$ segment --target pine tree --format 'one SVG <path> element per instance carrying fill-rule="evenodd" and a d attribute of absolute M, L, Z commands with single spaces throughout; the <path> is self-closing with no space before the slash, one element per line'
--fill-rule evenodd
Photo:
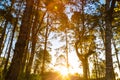
<path fill-rule="evenodd" d="M 18 79 L 20 72 L 21 67 L 22 63 L 21 65 L 22 62 L 22 58 L 25 56 L 23 56 L 26 46 L 28 45 L 27 40 L 28 38 L 29 40 L 30 32 L 30 28 L 31 30 L 30 23 L 32 10 L 30 10 L 34 7 L 33 6 L 34 1 L 32 0 L 27 1 L 29 0 L 27 0 L 26 5 L 26 6 L 23 16 L 22 23 L 21 24 L 19 36 L 17 41 L 15 47 L 13 58 L 10 66 L 6 76 L 5 79 L 6 80 L 18 80 Z"/>

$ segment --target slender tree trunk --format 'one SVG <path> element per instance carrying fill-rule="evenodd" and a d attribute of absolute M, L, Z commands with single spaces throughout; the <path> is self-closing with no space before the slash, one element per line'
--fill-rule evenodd
<path fill-rule="evenodd" d="M 31 72 L 33 62 L 35 53 L 35 49 L 37 41 L 37 32 L 36 34 L 37 29 L 38 19 L 39 14 L 37 13 L 36 12 L 34 23 L 32 27 L 32 40 L 31 38 L 32 42 L 32 47 L 31 54 L 28 64 L 26 68 L 26 78 L 28 79 L 29 76 Z M 38 0 L 37 7 L 38 5 L 39 7 L 39 2 Z M 38 11 L 38 7 L 37 8 L 36 10 Z"/>
<path fill-rule="evenodd" d="M 46 28 L 45 37 L 44 50 L 43 59 L 42 64 L 42 68 L 41 73 L 43 76 L 45 69 L 45 62 L 46 56 L 47 46 L 48 34 L 48 20 L 47 18 L 47 23 Z"/>
<path fill-rule="evenodd" d="M 15 47 L 13 58 L 10 66 L 6 76 L 5 79 L 6 80 L 18 80 L 19 74 L 20 74 L 20 70 L 21 66 L 19 66 L 23 64 L 21 64 L 22 62 L 22 60 L 24 52 L 25 49 L 28 44 L 27 41 L 28 38 L 29 40 L 30 33 L 29 35 L 31 27 L 29 25 L 31 21 L 29 20 L 31 20 L 31 16 L 32 10 L 31 10 L 33 7 L 33 0 L 28 0 L 30 1 L 27 0 L 26 5 L 26 7 L 23 15 L 22 24 L 21 24 L 19 36 L 17 41 Z"/>
<path fill-rule="evenodd" d="M 2 49 L 3 45 L 2 47 L 4 39 L 6 30 L 7 28 L 8 22 L 7 15 L 11 14 L 12 7 L 15 1 L 14 0 L 12 1 L 11 2 L 10 10 L 8 10 L 8 13 L 3 16 L 6 18 L 5 24 L 3 29 L 2 34 L 0 41 L 0 57 L 2 53 Z"/>
<path fill-rule="evenodd" d="M 96 60 L 96 54 L 93 55 L 94 61 L 94 66 L 95 70 L 94 68 L 95 72 L 95 79 L 98 79 L 98 75 L 97 66 L 97 60 L 96 62 L 97 58 Z"/>
<path fill-rule="evenodd" d="M 0 41 L 0 57 L 2 53 L 2 49 L 3 45 L 2 47 L 4 39 L 6 30 L 8 23 L 7 19 L 5 22 L 4 28 L 2 32 L 2 35 Z"/>
<path fill-rule="evenodd" d="M 42 65 L 42 69 L 41 74 L 43 75 L 44 74 L 45 66 L 45 60 L 46 54 L 47 42 L 47 38 L 48 28 L 46 28 L 46 34 L 45 38 L 44 51 L 43 60 Z"/>
<path fill-rule="evenodd" d="M 35 53 L 35 48 L 37 40 L 36 41 L 37 35 L 35 35 L 35 30 L 36 26 L 33 26 L 32 31 L 32 47 L 31 54 L 28 64 L 26 68 L 26 78 L 28 78 L 31 72 L 31 70 L 32 66 Z"/>
<path fill-rule="evenodd" d="M 105 23 L 106 27 L 105 34 L 105 47 L 106 61 L 106 80 L 115 80 L 115 78 L 113 66 L 112 53 L 111 43 L 112 35 L 112 15 L 115 3 L 115 0 L 106 0 L 106 14 Z"/>
<path fill-rule="evenodd" d="M 115 51 L 115 53 L 116 57 L 119 70 L 120 73 L 120 63 L 118 55 L 118 51 L 116 47 L 115 41 L 113 39 L 113 44 Z"/>
<path fill-rule="evenodd" d="M 23 74 L 25 70 L 25 67 L 27 66 L 25 66 L 28 53 L 28 49 L 29 41 L 29 37 L 26 42 L 26 44 L 28 44 L 25 48 L 23 56 L 24 56 L 22 59 L 22 63 L 20 71 L 20 76 L 23 76 Z M 22 5 L 23 1 L 22 0 L 19 4 L 21 5 L 19 7 L 21 8 L 18 10 L 17 17 L 16 21 L 15 26 L 17 26 L 17 23 L 19 18 L 20 12 L 22 8 L 23 4 Z M 32 21 L 33 20 L 29 21 L 32 22 Z M 31 28 L 31 23 L 30 26 Z M 28 34 L 30 34 L 29 32 Z"/>
<path fill-rule="evenodd" d="M 8 51 L 7 57 L 4 68 L 3 72 L 6 73 L 7 72 L 7 68 L 10 56 L 11 48 L 12 48 L 13 40 L 15 32 L 16 27 L 17 25 L 18 19 L 16 19 L 15 26 L 13 27 L 11 39 L 10 44 Z"/>
<path fill-rule="evenodd" d="M 8 42 L 6 46 L 6 48 L 3 59 L 1 60 L 2 62 L 1 61 L 0 68 L 2 68 L 5 64 L 5 60 L 6 62 L 5 57 L 6 55 L 8 50 L 11 38 L 9 36 Z M 7 34 L 7 36 L 9 32 L 8 30 Z"/>
<path fill-rule="evenodd" d="M 5 63 L 5 57 L 7 53 L 9 46 L 11 38 L 9 37 L 8 42 L 6 46 L 6 49 L 2 60 L 0 61 L 2 61 L 0 65 L 0 67 L 3 67 Z M 10 30 L 9 28 L 6 34 L 6 36 L 7 37 L 8 37 L 8 35 Z M 7 38 L 6 37 L 5 39 L 4 42 L 4 44 L 7 42 Z M 4 49 L 4 45 L 3 46 Z M 11 34 L 10 33 L 10 35 L 11 35 Z"/>
<path fill-rule="evenodd" d="M 28 57 L 27 58 L 28 54 L 28 45 L 27 45 L 23 56 L 25 57 L 22 58 L 22 62 L 20 74 L 21 76 L 25 71 L 27 63 L 26 61 Z M 29 44 L 29 40 L 27 43 Z"/>
<path fill-rule="evenodd" d="M 82 61 L 83 69 L 83 80 L 88 80 L 88 63 L 87 59 L 84 59 L 84 61 Z"/>
<path fill-rule="evenodd" d="M 112 34 L 110 33 L 112 33 L 111 29 L 112 31 L 111 26 L 109 23 L 110 23 L 109 20 L 110 19 L 106 20 L 106 29 L 105 34 L 106 32 L 105 39 L 105 45 L 106 59 L 106 80 L 114 80 L 114 75 L 113 62 L 112 57 L 111 46 L 111 42 Z"/>
<path fill-rule="evenodd" d="M 36 64 L 34 71 L 34 74 L 37 74 L 37 71 L 39 64 Z"/>
<path fill-rule="evenodd" d="M 4 58 L 7 54 L 8 57 L 7 51 L 10 51 L 7 49 L 9 49 L 11 41 L 11 37 L 8 38 L 10 39 L 7 41 L 9 41 L 7 45 L 6 50 L 4 56 Z M 7 69 L 6 63 L 7 59 L 4 61 L 4 65 L 3 74 L 5 76 Z M 9 35 L 11 36 L 11 34 Z M 8 62 L 7 63 L 8 65 Z"/>
<path fill-rule="evenodd" d="M 66 41 L 66 50 L 65 48 L 66 54 L 66 65 L 68 73 L 69 73 L 69 63 L 68 59 L 69 61 L 68 57 L 69 59 L 68 54 L 68 38 L 67 29 L 65 29 L 65 33 Z"/>

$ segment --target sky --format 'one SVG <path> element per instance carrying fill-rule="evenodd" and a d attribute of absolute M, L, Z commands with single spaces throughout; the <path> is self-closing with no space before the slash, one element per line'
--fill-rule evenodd
<path fill-rule="evenodd" d="M 70 51 L 68 58 L 69 60 L 70 70 L 72 74 L 74 70 L 74 74 L 75 72 L 78 73 L 82 73 L 82 68 L 80 68 L 79 64 L 80 66 L 80 62 L 75 52 L 76 51 L 72 51 L 71 53 Z M 52 47 L 52 52 L 50 52 L 52 56 L 52 64 L 55 64 L 56 62 L 56 55 L 55 57 L 56 52 L 55 49 L 61 47 L 63 45 L 65 45 L 57 39 L 52 41 L 51 41 L 53 46 Z M 59 65 L 58 67 L 54 67 L 55 69 L 59 71 Z M 63 54 L 67 54 L 65 53 L 57 53 L 58 55 Z M 62 63 L 62 60 L 61 61 Z"/>

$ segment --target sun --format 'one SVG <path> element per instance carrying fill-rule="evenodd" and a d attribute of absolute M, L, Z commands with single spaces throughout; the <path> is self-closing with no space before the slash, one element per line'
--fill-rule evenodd
<path fill-rule="evenodd" d="M 66 77 L 70 74 L 73 75 L 76 73 L 83 75 L 81 74 L 83 74 L 83 70 L 80 68 L 75 67 L 77 68 L 73 68 L 69 67 L 69 69 L 65 66 L 58 66 L 54 68 L 56 69 L 55 70 L 60 73 L 61 76 Z"/>
<path fill-rule="evenodd" d="M 68 76 L 68 72 L 69 73 L 67 68 L 65 67 L 61 67 L 60 71 L 59 71 L 62 76 Z"/>
<path fill-rule="evenodd" d="M 54 8 L 56 10 L 59 8 L 55 5 Z"/>
<path fill-rule="evenodd" d="M 60 73 L 61 76 L 65 76 L 74 75 L 77 73 L 81 75 L 83 75 L 83 70 L 81 66 L 80 65 L 79 59 L 78 59 L 77 55 L 73 54 L 75 53 L 70 53 L 72 54 L 69 54 L 69 69 L 67 68 L 66 63 L 64 63 L 61 59 L 61 64 L 60 62 L 55 66 L 53 68 L 56 72 Z M 63 63 L 62 64 L 62 62 L 63 62 Z"/>
<path fill-rule="evenodd" d="M 60 67 L 56 67 L 56 71 L 60 73 L 60 75 L 64 76 L 68 76 L 69 73 L 67 67 L 63 66 L 58 66 Z"/>

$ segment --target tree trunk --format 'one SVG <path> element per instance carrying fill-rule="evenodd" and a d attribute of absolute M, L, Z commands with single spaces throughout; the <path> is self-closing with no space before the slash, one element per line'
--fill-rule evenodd
<path fill-rule="evenodd" d="M 5 15 L 6 20 L 5 23 L 2 33 L 2 35 L 0 41 L 0 57 L 2 53 L 2 49 L 3 45 L 2 47 L 4 39 L 6 30 L 7 28 L 8 22 L 7 15 L 11 14 L 12 7 L 15 1 L 13 1 L 15 0 L 11 1 L 11 5 L 9 10 L 8 11 Z"/>
<path fill-rule="evenodd" d="M 32 47 L 31 54 L 28 64 L 26 68 L 26 78 L 28 78 L 31 72 L 31 70 L 32 66 L 35 53 L 35 48 L 37 40 L 36 41 L 37 36 L 35 34 L 36 31 L 35 30 L 36 26 L 33 26 L 32 31 Z"/>
<path fill-rule="evenodd" d="M 8 23 L 7 19 L 5 22 L 5 23 L 3 31 L 2 30 L 2 35 L 0 39 L 0 57 L 2 53 L 2 49 L 3 45 L 2 47 L 4 39 L 6 30 Z"/>
<path fill-rule="evenodd" d="M 106 56 L 105 54 L 106 58 L 106 80 L 115 80 L 115 78 L 113 66 L 112 53 L 111 46 L 112 32 L 112 15 L 115 3 L 115 0 L 106 0 L 106 14 L 105 23 L 106 27 L 105 34 L 105 52 Z"/>
<path fill-rule="evenodd" d="M 98 54 L 94 54 L 93 56 L 94 60 L 94 65 L 95 75 L 95 79 L 98 79 L 98 73 L 97 66 L 98 68 L 97 64 L 98 66 L 97 61 L 97 56 L 96 55 Z"/>
<path fill-rule="evenodd" d="M 68 36 L 67 29 L 65 29 L 65 33 L 66 43 L 66 51 L 65 49 L 66 53 L 66 65 L 68 73 L 69 73 L 69 63 L 68 50 Z"/>
<path fill-rule="evenodd" d="M 116 57 L 119 70 L 120 73 L 120 63 L 118 55 L 118 51 L 116 47 L 115 41 L 113 39 L 113 44 L 115 51 L 115 53 Z"/>
<path fill-rule="evenodd" d="M 106 34 L 105 39 L 106 43 L 105 41 L 105 46 L 106 60 L 106 80 L 114 80 L 115 76 L 114 75 L 113 62 L 112 58 L 111 45 L 111 28 L 108 23 L 109 22 L 107 19 L 106 23 L 107 21 L 106 26 L 107 24 L 106 28 L 106 32 L 105 30 Z"/>
<path fill-rule="evenodd" d="M 83 78 L 84 80 L 88 80 L 88 61 L 85 57 L 84 61 L 82 61 L 83 69 Z"/>
<path fill-rule="evenodd" d="M 88 80 L 88 59 L 87 58 L 89 57 L 86 58 L 84 54 L 80 54 L 78 50 L 77 44 L 79 43 L 77 41 L 75 44 L 76 53 L 79 59 L 82 63 L 83 69 L 83 78 L 84 80 Z"/>
<path fill-rule="evenodd" d="M 44 51 L 42 59 L 42 63 L 41 72 L 42 80 L 44 80 L 44 75 L 43 77 L 45 70 L 45 62 L 47 49 L 47 45 L 48 35 L 48 25 L 46 25 L 45 40 L 44 45 Z"/>
<path fill-rule="evenodd" d="M 44 74 L 45 66 L 45 58 L 46 60 L 45 56 L 46 57 L 47 45 L 48 33 L 48 24 L 46 27 L 45 39 L 44 48 L 43 60 L 42 63 L 42 67 L 41 74 L 43 75 Z"/>
<path fill-rule="evenodd" d="M 31 16 L 31 14 L 32 10 L 31 10 L 33 7 L 32 3 L 33 5 L 33 0 L 30 0 L 26 2 L 26 7 L 23 15 L 22 24 L 21 24 L 19 36 L 17 41 L 15 47 L 13 58 L 10 66 L 6 76 L 5 79 L 6 80 L 18 80 L 19 74 L 20 74 L 20 70 L 21 66 L 19 66 L 23 64 L 21 64 L 22 62 L 22 60 L 24 52 L 25 49 L 28 44 L 27 42 L 27 38 L 28 40 L 30 35 L 30 30 L 31 28 L 29 24 L 30 24 Z"/>
<path fill-rule="evenodd" d="M 28 45 L 27 45 L 23 56 L 25 57 L 22 58 L 22 62 L 20 74 L 21 76 L 25 71 L 27 62 L 26 62 L 28 58 L 29 53 L 28 50 Z M 28 43 L 29 43 L 29 42 L 28 41 Z"/>
<path fill-rule="evenodd" d="M 34 23 L 32 27 L 32 38 L 31 36 L 32 40 L 31 38 L 32 42 L 32 45 L 31 54 L 28 64 L 26 68 L 26 77 L 28 80 L 29 75 L 30 75 L 33 62 L 35 53 L 35 49 L 37 41 L 37 32 L 36 34 L 37 29 L 38 19 L 39 14 L 37 13 L 36 12 Z M 37 6 L 40 6 L 39 5 L 39 1 L 38 0 Z M 36 11 L 38 11 L 38 7 L 37 8 Z"/>
<path fill-rule="evenodd" d="M 18 19 L 16 19 L 15 25 L 12 31 L 12 34 L 10 44 L 8 51 L 7 57 L 4 68 L 3 72 L 6 73 L 7 72 L 7 68 L 10 56 L 11 48 L 12 48 L 13 40 L 15 32 L 16 27 L 17 25 Z"/>
<path fill-rule="evenodd" d="M 37 74 L 37 70 L 39 65 L 37 63 L 34 69 L 34 74 Z"/>

